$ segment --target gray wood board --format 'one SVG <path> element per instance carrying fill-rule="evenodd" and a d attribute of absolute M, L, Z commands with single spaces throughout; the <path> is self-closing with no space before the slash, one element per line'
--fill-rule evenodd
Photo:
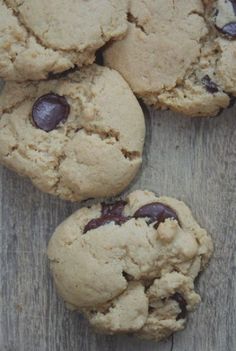
<path fill-rule="evenodd" d="M 190 351 L 236 351 L 236 319 L 235 315 L 236 301 L 236 215 L 236 178 L 235 174 L 236 158 L 236 128 L 235 109 L 225 111 L 221 116 L 211 119 L 200 119 L 190 120 L 169 112 L 147 112 L 147 138 L 142 168 L 136 180 L 128 190 L 141 188 L 152 190 L 159 194 L 163 194 L 180 198 L 190 205 L 199 223 L 211 233 L 214 240 L 215 252 L 208 268 L 197 281 L 197 289 L 201 294 L 203 302 L 194 314 L 190 314 L 187 327 L 183 332 L 176 334 L 166 342 L 160 343 L 141 341 L 131 337 L 121 336 L 103 336 L 94 334 L 80 315 L 68 311 L 57 296 L 49 274 L 46 249 L 49 238 L 56 226 L 80 205 L 68 203 L 41 193 L 33 187 L 29 181 L 21 178 L 4 168 L 0 168 L 0 265 L 0 351 L 132 351 Z"/>

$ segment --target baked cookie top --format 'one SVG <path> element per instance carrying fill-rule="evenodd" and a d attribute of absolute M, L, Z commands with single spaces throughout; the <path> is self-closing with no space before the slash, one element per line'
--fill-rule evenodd
<path fill-rule="evenodd" d="M 95 51 L 111 39 L 120 38 L 127 30 L 126 14 L 127 10 L 127 0 L 91 0 L 87 1 L 81 0 L 74 1 L 70 0 L 65 1 L 61 0 L 42 0 L 38 1 L 32 0 L 0 0 L 0 78 L 7 80 L 23 81 L 28 80 L 37 80 L 47 78 L 49 73 L 57 73 L 70 69 L 76 65 L 91 64 L 94 60 L 94 55 Z"/>
<path fill-rule="evenodd" d="M 168 336 L 174 332 L 183 329 L 186 321 L 187 311 L 191 311 L 200 301 L 200 297 L 194 290 L 193 280 L 205 266 L 212 252 L 212 242 L 206 231 L 199 226 L 194 219 L 189 209 L 183 202 L 167 197 L 158 197 L 147 191 L 135 191 L 129 195 L 125 201 L 121 201 L 111 204 L 100 204 L 87 208 L 83 208 L 76 212 L 57 228 L 49 243 L 48 254 L 53 275 L 57 289 L 65 301 L 73 308 L 82 311 L 87 317 L 92 325 L 100 331 L 111 334 L 123 332 L 136 334 L 140 337 L 159 340 Z"/>
<path fill-rule="evenodd" d="M 119 71 L 128 82 L 135 93 L 143 98 L 145 102 L 159 108 L 169 108 L 190 116 L 213 116 L 219 113 L 222 108 L 226 108 L 232 104 L 232 99 L 236 94 L 236 62 L 235 58 L 236 52 L 236 7 L 234 1 L 226 0 L 211 1 L 191 0 L 131 0 L 128 17 L 129 23 L 128 33 L 124 39 L 110 44 L 105 52 L 105 63 L 111 67 Z"/>
<path fill-rule="evenodd" d="M 68 76 L 57 80 L 18 83 L 14 82 L 7 82 L 0 97 L 0 162 L 21 175 L 29 177 L 35 185 L 43 191 L 56 195 L 68 200 L 78 201 L 93 197 L 111 196 L 121 192 L 135 176 L 141 163 L 145 131 L 144 117 L 138 102 L 127 84 L 118 73 L 108 68 L 92 65 Z"/>

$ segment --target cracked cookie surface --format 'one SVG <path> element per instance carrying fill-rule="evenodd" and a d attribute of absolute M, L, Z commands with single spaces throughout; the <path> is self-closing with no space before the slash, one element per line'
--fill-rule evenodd
<path fill-rule="evenodd" d="M 94 60 L 94 55 L 95 51 L 111 39 L 120 38 L 127 30 L 126 14 L 127 10 L 127 0 L 104 0 L 100 1 L 92 0 L 87 1 L 81 0 L 74 1 L 70 0 L 65 1 L 61 0 L 50 1 L 44 0 L 37 1 L 31 0 L 0 0 L 0 78 L 7 80 L 22 81 L 43 79 L 47 77 L 49 73 L 57 73 L 70 69 L 76 65 L 91 64 Z"/>
<path fill-rule="evenodd" d="M 208 0 L 203 1 L 199 0 L 131 0 L 128 18 L 129 22 L 128 33 L 124 39 L 119 42 L 110 44 L 104 54 L 106 64 L 119 71 L 128 82 L 135 93 L 147 103 L 157 108 L 169 108 L 175 111 L 180 112 L 188 116 L 215 116 L 223 109 L 232 105 L 232 97 L 236 96 L 236 48 L 235 1 L 225 0 L 212 1 Z"/>
<path fill-rule="evenodd" d="M 141 163 L 145 131 L 144 117 L 138 102 L 127 84 L 118 73 L 108 68 L 93 65 L 61 79 L 38 82 L 6 82 L 0 97 L 0 162 L 20 174 L 29 177 L 36 186 L 41 190 L 68 200 L 78 201 L 92 197 L 112 196 L 119 193 L 129 184 L 136 174 Z"/>
<path fill-rule="evenodd" d="M 200 297 L 194 290 L 194 280 L 207 264 L 212 252 L 212 242 L 206 231 L 199 226 L 194 219 L 189 209 L 183 202 L 167 197 L 157 197 L 152 192 L 138 190 L 130 194 L 125 201 L 119 201 L 113 204 L 101 204 L 95 205 L 90 208 L 83 208 L 73 214 L 57 228 L 49 243 L 48 250 L 48 255 L 52 272 L 58 292 L 71 308 L 83 312 L 95 329 L 108 334 L 121 333 L 132 333 L 142 338 L 159 340 L 167 337 L 176 331 L 184 329 L 188 311 L 192 311 L 200 301 Z"/>

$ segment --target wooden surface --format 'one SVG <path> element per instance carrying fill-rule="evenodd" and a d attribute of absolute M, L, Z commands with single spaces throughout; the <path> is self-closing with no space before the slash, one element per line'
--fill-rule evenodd
<path fill-rule="evenodd" d="M 231 109 L 215 119 L 203 119 L 189 120 L 168 112 L 147 115 L 147 138 L 144 163 L 140 174 L 132 185 L 131 189 L 144 188 L 152 190 L 159 194 L 174 196 L 183 200 L 190 205 L 196 218 L 213 236 L 215 247 L 215 252 L 208 268 L 197 281 L 197 289 L 200 293 L 203 301 L 197 311 L 189 316 L 189 322 L 185 331 L 179 333 L 164 343 L 143 342 L 131 337 L 118 336 L 114 337 L 97 336 L 89 329 L 85 320 L 77 314 L 67 311 L 63 303 L 57 296 L 49 274 L 46 255 L 46 247 L 51 234 L 57 225 L 80 205 L 67 203 L 39 192 L 28 181 L 17 176 L 4 168 L 0 168 L 0 321 L 0 351 L 155 351 L 236 351 L 236 345 L 236 218 L 236 121 L 235 117 L 236 109 Z"/>

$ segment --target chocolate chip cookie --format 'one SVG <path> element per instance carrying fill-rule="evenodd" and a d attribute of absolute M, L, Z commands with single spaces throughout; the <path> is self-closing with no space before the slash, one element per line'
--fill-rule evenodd
<path fill-rule="evenodd" d="M 77 201 L 93 197 L 111 196 L 121 192 L 131 181 L 136 174 L 141 163 L 145 131 L 144 117 L 138 102 L 127 84 L 117 72 L 101 66 L 93 65 L 61 79 L 35 82 L 7 82 L 0 97 L 0 162 L 21 175 L 29 177 L 36 186 L 41 190 L 68 200 Z"/>
<path fill-rule="evenodd" d="M 199 0 L 131 0 L 128 16 L 129 26 L 127 36 L 119 42 L 112 43 L 106 50 L 104 54 L 106 64 L 120 72 L 129 83 L 135 93 L 147 103 L 157 108 L 168 108 L 189 116 L 215 116 L 223 109 L 231 106 L 236 95 L 236 2 L 232 0 L 203 1 Z"/>
<path fill-rule="evenodd" d="M 135 191 L 128 196 L 126 200 L 110 204 L 103 203 L 89 208 L 83 208 L 72 215 L 57 228 L 49 243 L 48 254 L 53 275 L 58 292 L 71 308 L 81 311 L 88 319 L 93 327 L 98 331 L 110 334 L 119 333 L 131 333 L 143 338 L 160 340 L 169 336 L 174 332 L 184 328 L 188 312 L 193 310 L 200 301 L 200 297 L 194 290 L 194 280 L 207 263 L 212 253 L 212 242 L 206 231 L 199 226 L 194 219 L 189 209 L 183 202 L 167 197 L 156 197 L 153 193 L 146 191 Z"/>
<path fill-rule="evenodd" d="M 88 1 L 80 0 L 52 0 L 54 1 L 42 0 L 38 1 L 32 0 L 26 0 L 22 1 L 14 0 L 0 0 L 0 78 L 7 80 L 12 80 L 19 81 L 45 79 L 49 73 L 58 73 L 69 69 L 77 65 L 90 64 L 94 61 L 95 51 L 111 39 L 120 38 L 127 30 L 126 14 L 127 10 L 127 0 L 92 0 Z"/>

